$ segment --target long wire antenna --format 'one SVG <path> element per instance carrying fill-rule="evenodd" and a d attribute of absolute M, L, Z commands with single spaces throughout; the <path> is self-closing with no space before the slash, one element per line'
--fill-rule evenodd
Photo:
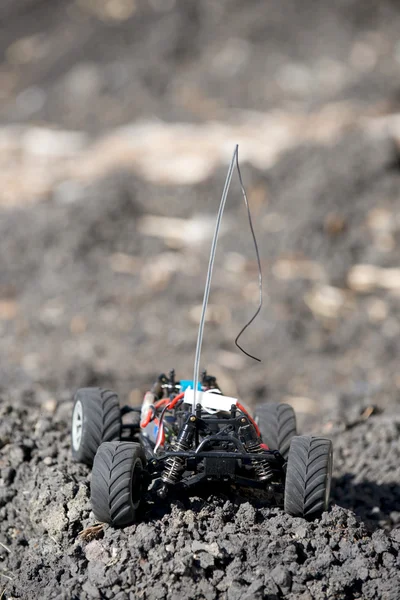
<path fill-rule="evenodd" d="M 196 347 L 194 367 L 193 386 L 193 404 L 192 409 L 194 413 L 196 409 L 196 399 L 199 377 L 200 357 L 203 337 L 205 318 L 209 295 L 214 264 L 217 243 L 220 227 L 225 206 L 235 164 L 235 158 L 237 161 L 238 149 L 238 145 L 236 145 L 228 171 L 222 195 L 216 222 L 214 234 L 212 242 L 210 257 L 204 294 Z"/>
<path fill-rule="evenodd" d="M 202 307 L 196 347 L 193 382 L 193 402 L 192 409 L 194 413 L 196 409 L 196 397 L 199 379 L 200 358 L 204 329 L 205 319 L 208 302 L 217 244 L 222 218 L 230 186 L 235 165 L 237 169 L 242 194 L 246 205 L 251 233 L 254 242 L 259 274 L 258 278 L 259 284 L 259 304 L 257 310 L 249 321 L 240 331 L 235 340 L 236 345 L 245 355 L 261 363 L 260 359 L 252 355 L 243 349 L 238 342 L 239 338 L 255 319 L 260 312 L 262 307 L 262 272 L 259 251 L 253 226 L 250 209 L 240 170 L 238 155 L 238 145 L 236 145 L 227 174 L 216 221 L 216 225 L 212 242 L 208 269 Z"/>
<path fill-rule="evenodd" d="M 260 359 L 252 355 L 245 350 L 243 348 L 238 342 L 239 338 L 255 319 L 261 311 L 263 301 L 262 294 L 263 285 L 262 278 L 262 271 L 259 251 L 253 226 L 250 209 L 240 170 L 238 155 L 238 146 L 236 146 L 236 164 L 241 190 L 246 206 L 248 215 L 248 219 L 251 232 L 255 248 L 258 267 L 259 297 L 259 304 L 255 313 L 245 326 L 240 331 L 235 340 L 236 346 L 245 354 L 249 357 L 261 363 Z"/>

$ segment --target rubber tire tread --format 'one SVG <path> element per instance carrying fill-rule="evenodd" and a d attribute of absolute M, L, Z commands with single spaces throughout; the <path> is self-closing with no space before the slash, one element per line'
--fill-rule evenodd
<path fill-rule="evenodd" d="M 260 405 L 255 408 L 254 416 L 260 430 L 263 442 L 272 450 L 278 450 L 286 460 L 287 459 L 292 438 L 297 435 L 296 416 L 292 407 L 287 404 L 268 403 Z"/>
<path fill-rule="evenodd" d="M 82 435 L 79 449 L 75 450 L 72 444 L 72 453 L 74 460 L 92 466 L 94 458 L 99 447 L 104 442 L 112 441 L 120 439 L 122 423 L 119 400 L 117 394 L 110 390 L 99 388 L 81 388 L 76 392 L 74 400 L 74 406 L 79 399 L 82 404 L 83 412 Z"/>
<path fill-rule="evenodd" d="M 145 454 L 141 444 L 132 442 L 113 442 L 103 443 L 99 448 L 94 460 L 91 484 L 91 499 L 92 509 L 98 521 L 111 524 L 115 527 L 122 527 L 132 524 L 136 521 L 136 514 L 141 498 L 135 502 L 131 491 L 138 485 L 136 468 L 144 470 L 146 463 Z"/>
<path fill-rule="evenodd" d="M 328 439 L 320 437 L 298 436 L 292 439 L 287 465 L 284 501 L 285 512 L 293 516 L 314 519 L 320 516 L 328 508 L 329 496 L 326 502 L 326 491 L 331 482 L 332 464 L 332 442 Z"/>

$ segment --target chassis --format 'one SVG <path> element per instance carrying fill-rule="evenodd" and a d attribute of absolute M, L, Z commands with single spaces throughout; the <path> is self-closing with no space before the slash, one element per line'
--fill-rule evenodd
<path fill-rule="evenodd" d="M 330 440 L 315 437 L 297 436 L 295 416 L 291 406 L 283 404 L 265 404 L 258 407 L 253 417 L 236 399 L 223 396 L 215 379 L 204 372 L 198 389 L 199 401 L 192 411 L 190 382 L 176 381 L 174 370 L 167 376 L 161 375 L 147 394 L 141 407 L 119 406 L 118 398 L 114 392 L 97 388 L 83 388 L 76 393 L 72 421 L 72 450 L 74 459 L 93 466 L 91 489 L 92 508 L 97 519 L 119 527 L 135 522 L 139 506 L 148 490 L 160 498 L 165 498 L 172 489 L 189 488 L 209 482 L 217 482 L 261 490 L 267 499 L 277 505 L 283 505 L 286 512 L 295 516 L 315 518 L 328 508 L 332 467 L 332 446 Z"/>

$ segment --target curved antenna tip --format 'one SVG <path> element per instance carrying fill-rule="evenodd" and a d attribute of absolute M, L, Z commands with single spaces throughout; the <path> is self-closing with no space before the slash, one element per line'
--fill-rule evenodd
<path fill-rule="evenodd" d="M 247 352 L 238 342 L 239 338 L 257 317 L 261 310 L 263 301 L 262 292 L 263 285 L 262 282 L 262 272 L 261 263 L 258 246 L 253 226 L 250 208 L 240 169 L 238 155 L 238 145 L 236 145 L 235 156 L 236 154 L 236 166 L 238 174 L 240 186 L 247 210 L 250 229 L 254 244 L 258 268 L 259 274 L 258 278 L 259 286 L 259 303 L 257 309 L 252 317 L 240 331 L 235 340 L 235 345 L 247 356 L 261 363 L 261 360 Z"/>

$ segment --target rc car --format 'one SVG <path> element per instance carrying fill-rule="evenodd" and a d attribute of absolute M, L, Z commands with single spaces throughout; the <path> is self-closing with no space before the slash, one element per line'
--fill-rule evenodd
<path fill-rule="evenodd" d="M 94 514 L 99 521 L 122 527 L 136 522 L 138 507 L 149 492 L 163 499 L 173 489 L 190 488 L 203 482 L 216 482 L 261 490 L 267 499 L 278 505 L 283 505 L 286 512 L 296 517 L 315 518 L 328 508 L 332 468 L 332 445 L 330 440 L 319 437 L 297 436 L 295 413 L 290 405 L 266 403 L 257 407 L 253 416 L 237 399 L 223 395 L 215 378 L 204 372 L 198 385 L 195 411 L 193 411 L 193 380 L 175 380 L 175 374 L 172 370 L 167 377 L 163 374 L 159 376 L 140 407 L 120 406 L 118 398 L 114 392 L 97 388 L 82 388 L 76 393 L 72 419 L 72 450 L 74 459 L 93 466 L 91 484 L 91 503 Z M 130 422 L 125 422 L 127 413 L 133 413 Z"/>
<path fill-rule="evenodd" d="M 72 419 L 72 449 L 74 458 L 93 466 L 91 488 L 92 509 L 98 520 L 119 527 L 135 522 L 139 505 L 149 491 L 164 499 L 172 489 L 187 488 L 206 482 L 217 482 L 258 489 L 276 504 L 283 504 L 286 512 L 297 517 L 314 518 L 328 508 L 332 471 L 332 445 L 330 440 L 318 437 L 297 436 L 295 415 L 290 405 L 266 403 L 258 407 L 253 416 L 238 399 L 223 395 L 215 378 L 205 372 L 199 377 L 200 353 L 218 235 L 233 171 L 236 165 L 256 252 L 259 274 L 259 305 L 254 315 L 236 337 L 235 343 L 248 357 L 260 361 L 238 345 L 238 339 L 259 313 L 262 306 L 262 269 L 248 202 L 240 171 L 237 145 L 229 168 L 217 216 L 206 281 L 195 355 L 193 379 L 176 381 L 174 369 L 167 375 L 160 375 L 150 391 L 146 393 L 141 407 L 120 406 L 117 395 L 113 392 L 96 388 L 83 388 L 76 393 Z"/>

